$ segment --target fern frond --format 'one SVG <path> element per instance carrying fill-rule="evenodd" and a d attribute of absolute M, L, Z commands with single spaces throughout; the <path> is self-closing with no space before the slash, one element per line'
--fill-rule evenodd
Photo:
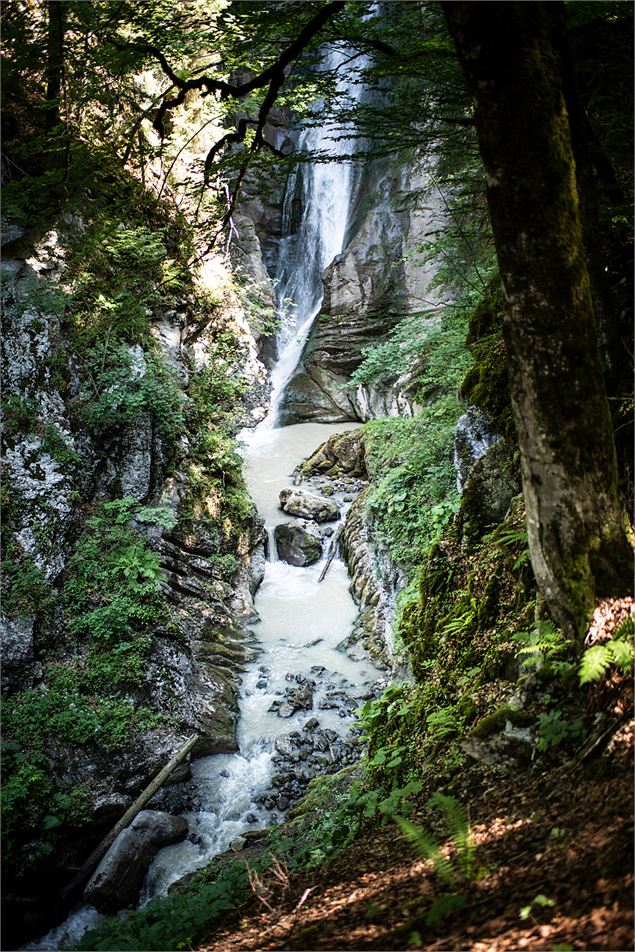
<path fill-rule="evenodd" d="M 628 673 L 631 669 L 635 660 L 635 648 L 631 642 L 621 639 L 608 642 L 605 646 L 610 652 L 612 662 L 624 673 Z"/>
<path fill-rule="evenodd" d="M 612 655 L 607 645 L 595 645 L 585 651 L 579 666 L 578 673 L 580 686 L 600 679 L 605 673 L 612 662 Z"/>
<path fill-rule="evenodd" d="M 454 886 L 454 872 L 451 863 L 442 853 L 438 844 L 431 835 L 421 828 L 403 817 L 395 816 L 394 820 L 413 845 L 421 857 L 432 862 L 436 873 L 442 881 L 451 886 Z"/>
<path fill-rule="evenodd" d="M 474 847 L 472 841 L 469 821 L 466 812 L 461 803 L 451 796 L 436 791 L 427 802 L 430 807 L 434 809 L 438 808 L 442 811 L 446 825 L 455 845 L 457 853 L 457 860 L 466 878 L 470 877 L 472 871 Z"/>

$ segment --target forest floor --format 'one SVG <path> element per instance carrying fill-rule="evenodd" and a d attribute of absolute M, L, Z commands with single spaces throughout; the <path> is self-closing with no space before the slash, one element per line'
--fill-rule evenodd
<path fill-rule="evenodd" d="M 420 859 L 392 823 L 365 831 L 331 863 L 317 870 L 292 871 L 264 882 L 268 908 L 255 897 L 221 933 L 199 948 L 205 952 L 284 949 L 303 950 L 423 949 L 504 952 L 511 950 L 602 950 L 616 952 L 634 949 L 633 908 L 633 721 L 625 719 L 604 753 L 584 763 L 556 759 L 555 752 L 535 763 L 533 769 L 506 776 L 476 763 L 465 767 L 460 780 L 469 813 L 479 873 L 471 882 L 454 886 L 461 895 L 462 908 L 433 925 L 426 924 L 425 914 L 444 891 L 431 863 Z M 454 846 L 450 843 L 443 850 L 451 860 Z M 412 821 L 422 823 L 416 810 Z"/>

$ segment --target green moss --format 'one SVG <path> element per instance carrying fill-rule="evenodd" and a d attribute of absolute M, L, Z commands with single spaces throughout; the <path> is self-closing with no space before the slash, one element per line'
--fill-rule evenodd
<path fill-rule="evenodd" d="M 55 594 L 46 582 L 40 571 L 33 562 L 22 557 L 17 546 L 11 544 L 7 546 L 6 555 L 2 562 L 3 597 L 2 602 L 3 611 L 11 617 L 27 618 L 37 616 L 42 617 L 48 615 L 55 602 Z"/>
<path fill-rule="evenodd" d="M 506 723 L 509 722 L 516 727 L 527 727 L 533 725 L 535 719 L 533 715 L 526 712 L 516 710 L 508 705 L 504 705 L 492 713 L 478 720 L 476 724 L 470 733 L 471 736 L 484 739 L 504 729 Z"/>
<path fill-rule="evenodd" d="M 515 439 L 507 374 L 507 353 L 503 335 L 503 304 L 499 280 L 497 277 L 489 286 L 481 300 L 471 313 L 468 325 L 467 344 L 474 361 L 464 378 L 460 388 L 460 396 L 469 403 L 480 408 L 492 423 L 498 432 L 508 438 Z"/>

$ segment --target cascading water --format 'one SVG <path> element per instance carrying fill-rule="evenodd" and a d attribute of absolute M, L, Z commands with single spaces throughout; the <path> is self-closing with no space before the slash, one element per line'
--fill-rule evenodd
<path fill-rule="evenodd" d="M 261 621 L 252 628 L 262 651 L 243 675 L 239 703 L 238 752 L 201 758 L 192 764 L 192 789 L 199 809 L 188 814 L 188 838 L 160 851 L 150 869 L 141 895 L 141 904 L 166 892 L 172 882 L 205 865 L 246 831 L 279 821 L 289 798 L 279 795 L 281 767 L 297 792 L 315 775 L 335 769 L 356 758 L 350 732 L 355 708 L 385 685 L 383 677 L 370 661 L 355 661 L 338 648 L 351 632 L 357 614 L 345 565 L 336 559 L 323 583 L 317 582 L 324 562 L 301 568 L 276 560 L 273 528 L 288 519 L 279 508 L 279 491 L 291 484 L 292 470 L 328 436 L 354 425 L 305 424 L 275 429 L 277 411 L 286 384 L 294 370 L 321 303 L 323 271 L 343 248 L 356 179 L 353 163 L 336 157 L 350 154 L 355 148 L 351 130 L 326 123 L 307 128 L 300 137 L 300 149 L 314 156 L 332 155 L 335 161 L 307 162 L 289 179 L 285 204 L 285 222 L 290 233 L 292 205 L 301 207 L 297 230 L 281 240 L 278 273 L 278 304 L 281 322 L 270 412 L 255 431 L 243 433 L 246 480 L 269 535 L 269 561 L 255 603 Z M 28 948 L 53 949 L 75 941 L 101 918 L 91 905 L 78 907 L 62 925 Z M 324 56 L 323 69 L 338 69 L 338 95 L 359 101 L 361 89 L 354 72 L 344 69 L 347 52 L 334 49 Z M 288 702 L 293 696 L 302 698 L 298 707 Z"/>
<path fill-rule="evenodd" d="M 300 134 L 298 149 L 305 154 L 331 161 L 311 161 L 304 163 L 289 176 L 284 200 L 282 221 L 283 235 L 280 245 L 276 277 L 277 310 L 280 328 L 277 338 L 278 359 L 271 376 L 272 390 L 270 412 L 261 426 L 270 429 L 276 425 L 278 410 L 286 385 L 296 367 L 312 325 L 319 312 L 323 294 L 322 278 L 326 268 L 344 248 L 350 212 L 353 203 L 357 177 L 354 162 L 345 158 L 355 152 L 357 144 L 352 127 L 342 127 L 329 120 L 320 122 L 316 120 Z M 331 48 L 323 57 L 321 70 L 335 71 L 338 98 L 356 103 L 360 101 L 363 88 L 358 72 L 366 63 L 357 59 L 355 69 L 346 66 L 350 53 L 343 49 Z M 297 227 L 294 221 L 295 211 L 299 207 L 301 211 Z"/>
<path fill-rule="evenodd" d="M 289 178 L 284 207 L 285 236 L 282 240 L 278 265 L 279 357 L 272 374 L 271 411 L 254 432 L 243 432 L 246 481 L 269 535 L 269 559 L 256 603 L 261 622 L 253 629 L 263 652 L 243 677 L 240 700 L 239 753 L 204 758 L 192 766 L 202 809 L 188 816 L 190 835 L 186 841 L 163 849 L 151 868 L 145 886 L 143 900 L 166 891 L 169 884 L 223 850 L 244 831 L 276 821 L 287 804 L 271 790 L 276 787 L 276 762 L 293 747 L 289 737 L 306 735 L 304 755 L 312 745 L 307 734 L 319 727 L 319 748 L 328 747 L 332 760 L 345 751 L 344 738 L 351 725 L 352 711 L 362 699 L 371 695 L 381 676 L 371 663 L 353 661 L 337 648 L 350 632 L 358 612 L 349 593 L 347 570 L 342 562 L 334 563 L 326 580 L 318 584 L 321 563 L 302 569 L 277 560 L 273 528 L 285 519 L 279 508 L 279 491 L 289 485 L 294 467 L 331 434 L 347 427 L 313 424 L 275 429 L 279 403 L 322 301 L 322 273 L 344 246 L 355 181 L 353 163 L 342 158 L 355 150 L 352 130 L 327 122 L 313 125 L 301 134 L 298 147 L 314 157 L 333 156 L 333 161 L 306 162 Z M 347 52 L 334 48 L 324 56 L 322 68 L 338 71 L 338 95 L 358 101 L 362 92 L 357 71 L 346 70 Z M 304 707 L 283 712 L 291 687 L 303 691 Z M 297 230 L 292 234 L 292 208 L 301 207 Z"/>

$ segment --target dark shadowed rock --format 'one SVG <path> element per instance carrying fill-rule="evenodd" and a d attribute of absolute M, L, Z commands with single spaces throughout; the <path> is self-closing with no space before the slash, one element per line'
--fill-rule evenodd
<path fill-rule="evenodd" d="M 103 913 L 111 913 L 136 905 L 142 884 L 149 866 L 160 847 L 174 843 L 184 838 L 187 832 L 187 823 L 184 818 L 157 811 L 142 810 L 129 827 L 120 833 L 100 864 L 86 887 L 84 898 Z"/>
<path fill-rule="evenodd" d="M 322 539 L 317 524 L 300 520 L 296 520 L 290 523 L 281 525 L 275 527 L 275 537 L 278 554 L 280 559 L 292 565 L 305 566 L 318 562 L 322 554 Z"/>

